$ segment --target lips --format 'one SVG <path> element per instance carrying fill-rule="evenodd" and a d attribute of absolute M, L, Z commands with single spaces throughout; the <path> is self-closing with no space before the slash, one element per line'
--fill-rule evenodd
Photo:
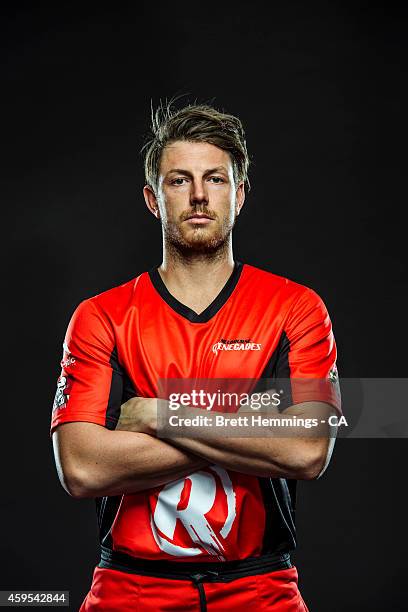
<path fill-rule="evenodd" d="M 187 220 L 196 219 L 207 219 L 212 220 L 212 218 L 207 215 L 203 214 L 194 214 L 187 218 Z"/>
<path fill-rule="evenodd" d="M 205 226 L 209 224 L 213 219 L 210 217 L 206 215 L 202 214 L 194 214 L 196 215 L 192 215 L 185 220 L 190 223 L 190 225 L 197 227 L 198 226 Z"/>

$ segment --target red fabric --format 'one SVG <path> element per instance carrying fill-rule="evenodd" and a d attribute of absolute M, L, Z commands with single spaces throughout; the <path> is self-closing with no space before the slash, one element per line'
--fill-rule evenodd
<path fill-rule="evenodd" d="M 122 400 L 122 388 L 128 378 L 137 396 L 158 397 L 158 379 L 232 378 L 259 379 L 286 335 L 287 345 L 281 373 L 277 369 L 276 376 L 288 376 L 288 363 L 291 378 L 302 377 L 324 379 L 319 391 L 319 399 L 339 407 L 334 385 L 328 376 L 335 366 L 336 348 L 327 311 L 321 299 L 314 291 L 297 283 L 244 263 L 237 285 L 222 307 L 206 322 L 191 322 L 170 306 L 158 292 L 147 272 L 124 284 L 82 302 L 75 311 L 65 337 L 62 369 L 53 411 L 50 433 L 63 422 L 84 421 L 114 429 Z M 219 561 L 239 559 L 261 555 L 267 517 L 258 478 L 210 465 L 180 481 L 139 493 L 124 495 L 113 522 L 109 525 L 112 548 L 140 558 L 185 561 Z M 302 401 L 316 398 L 316 391 L 297 388 Z M 280 525 L 273 526 L 279 536 Z"/>
<path fill-rule="evenodd" d="M 92 586 L 78 612 L 178 612 L 182 611 L 200 612 L 198 588 L 188 581 L 165 579 L 136 575 L 115 570 L 95 567 Z M 298 575 L 296 567 L 238 579 L 228 583 L 204 583 L 208 612 L 224 612 L 228 610 L 235 612 L 248 612 L 252 610 L 259 612 L 309 612 L 298 589 Z"/>

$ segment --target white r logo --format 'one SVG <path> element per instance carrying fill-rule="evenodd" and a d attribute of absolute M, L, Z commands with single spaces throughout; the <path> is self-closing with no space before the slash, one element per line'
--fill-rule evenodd
<path fill-rule="evenodd" d="M 187 506 L 181 510 L 177 509 L 184 486 L 185 478 L 165 485 L 159 494 L 154 514 L 151 518 L 151 526 L 153 535 L 158 546 L 166 553 L 177 556 L 193 556 L 202 554 L 204 548 L 208 554 L 219 556 L 220 560 L 226 560 L 223 554 L 224 547 L 205 516 L 212 508 L 216 499 L 216 479 L 214 475 L 206 471 L 198 471 L 186 477 L 191 483 L 191 489 Z M 227 501 L 227 515 L 219 533 L 224 539 L 229 534 L 236 516 L 236 500 L 231 480 L 226 470 L 214 465 L 209 467 L 219 478 L 225 493 Z M 191 538 L 192 542 L 200 545 L 200 547 L 186 547 L 177 545 L 173 542 L 177 519 L 181 521 Z"/>

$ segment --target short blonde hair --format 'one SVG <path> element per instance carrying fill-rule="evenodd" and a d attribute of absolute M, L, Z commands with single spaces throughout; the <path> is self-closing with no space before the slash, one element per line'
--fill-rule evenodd
<path fill-rule="evenodd" d="M 244 181 L 249 192 L 250 186 L 248 175 L 248 169 L 250 162 L 247 150 L 244 130 L 240 119 L 235 116 L 221 112 L 208 104 L 190 104 L 179 109 L 173 108 L 173 101 L 159 104 L 155 112 L 152 107 L 151 128 L 151 134 L 141 151 L 144 156 L 145 182 L 156 192 L 158 181 L 162 152 L 167 145 L 176 141 L 206 142 L 222 149 L 229 153 L 233 164 L 234 177 L 235 183 Z"/>

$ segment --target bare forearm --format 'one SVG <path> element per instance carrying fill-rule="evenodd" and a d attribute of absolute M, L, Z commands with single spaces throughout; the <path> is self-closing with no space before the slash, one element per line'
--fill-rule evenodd
<path fill-rule="evenodd" d="M 225 468 L 253 475 L 260 476 L 306 479 L 318 477 L 326 464 L 329 451 L 329 441 L 334 434 L 327 422 L 328 416 L 332 411 L 332 407 L 320 402 L 307 402 L 287 408 L 283 414 L 276 412 L 271 420 L 264 418 L 265 422 L 274 424 L 263 426 L 257 430 L 251 425 L 242 428 L 250 437 L 232 437 L 228 435 L 232 427 L 223 428 L 228 434 L 220 436 L 205 435 L 210 432 L 214 433 L 214 428 L 201 428 L 199 438 L 189 434 L 194 433 L 193 429 L 184 428 L 185 435 L 169 438 L 169 442 L 180 448 L 194 453 Z M 244 423 L 251 423 L 251 413 L 239 412 Z M 223 415 L 224 418 L 231 418 L 236 421 L 236 414 Z M 308 422 L 314 426 L 308 428 L 303 425 Z M 267 417 L 271 414 L 260 415 Z"/>
<path fill-rule="evenodd" d="M 88 423 L 81 423 L 81 429 L 77 428 L 74 436 L 70 435 L 67 428 L 78 423 L 68 423 L 61 426 L 58 441 L 60 464 L 60 476 L 66 489 L 75 497 L 95 497 L 134 493 L 165 484 L 183 477 L 208 464 L 205 459 L 191 454 L 186 450 L 174 447 L 161 440 L 146 434 L 122 431 L 109 431 L 99 426 Z"/>
<path fill-rule="evenodd" d="M 108 433 L 114 434 L 98 452 L 94 460 L 94 465 L 104 464 L 104 469 L 96 469 L 97 484 L 99 491 L 103 489 L 103 495 L 111 495 L 127 493 L 133 493 L 165 484 L 183 477 L 209 463 L 208 461 L 179 448 L 175 448 L 163 441 L 148 435 L 118 431 Z"/>
<path fill-rule="evenodd" d="M 293 438 L 239 438 L 223 437 L 206 440 L 191 439 L 184 438 L 173 438 L 169 441 L 180 449 L 194 453 L 210 462 L 215 463 L 227 469 L 261 477 L 306 479 L 315 477 L 321 470 L 323 466 L 321 450 L 321 441 L 304 440 Z"/>

